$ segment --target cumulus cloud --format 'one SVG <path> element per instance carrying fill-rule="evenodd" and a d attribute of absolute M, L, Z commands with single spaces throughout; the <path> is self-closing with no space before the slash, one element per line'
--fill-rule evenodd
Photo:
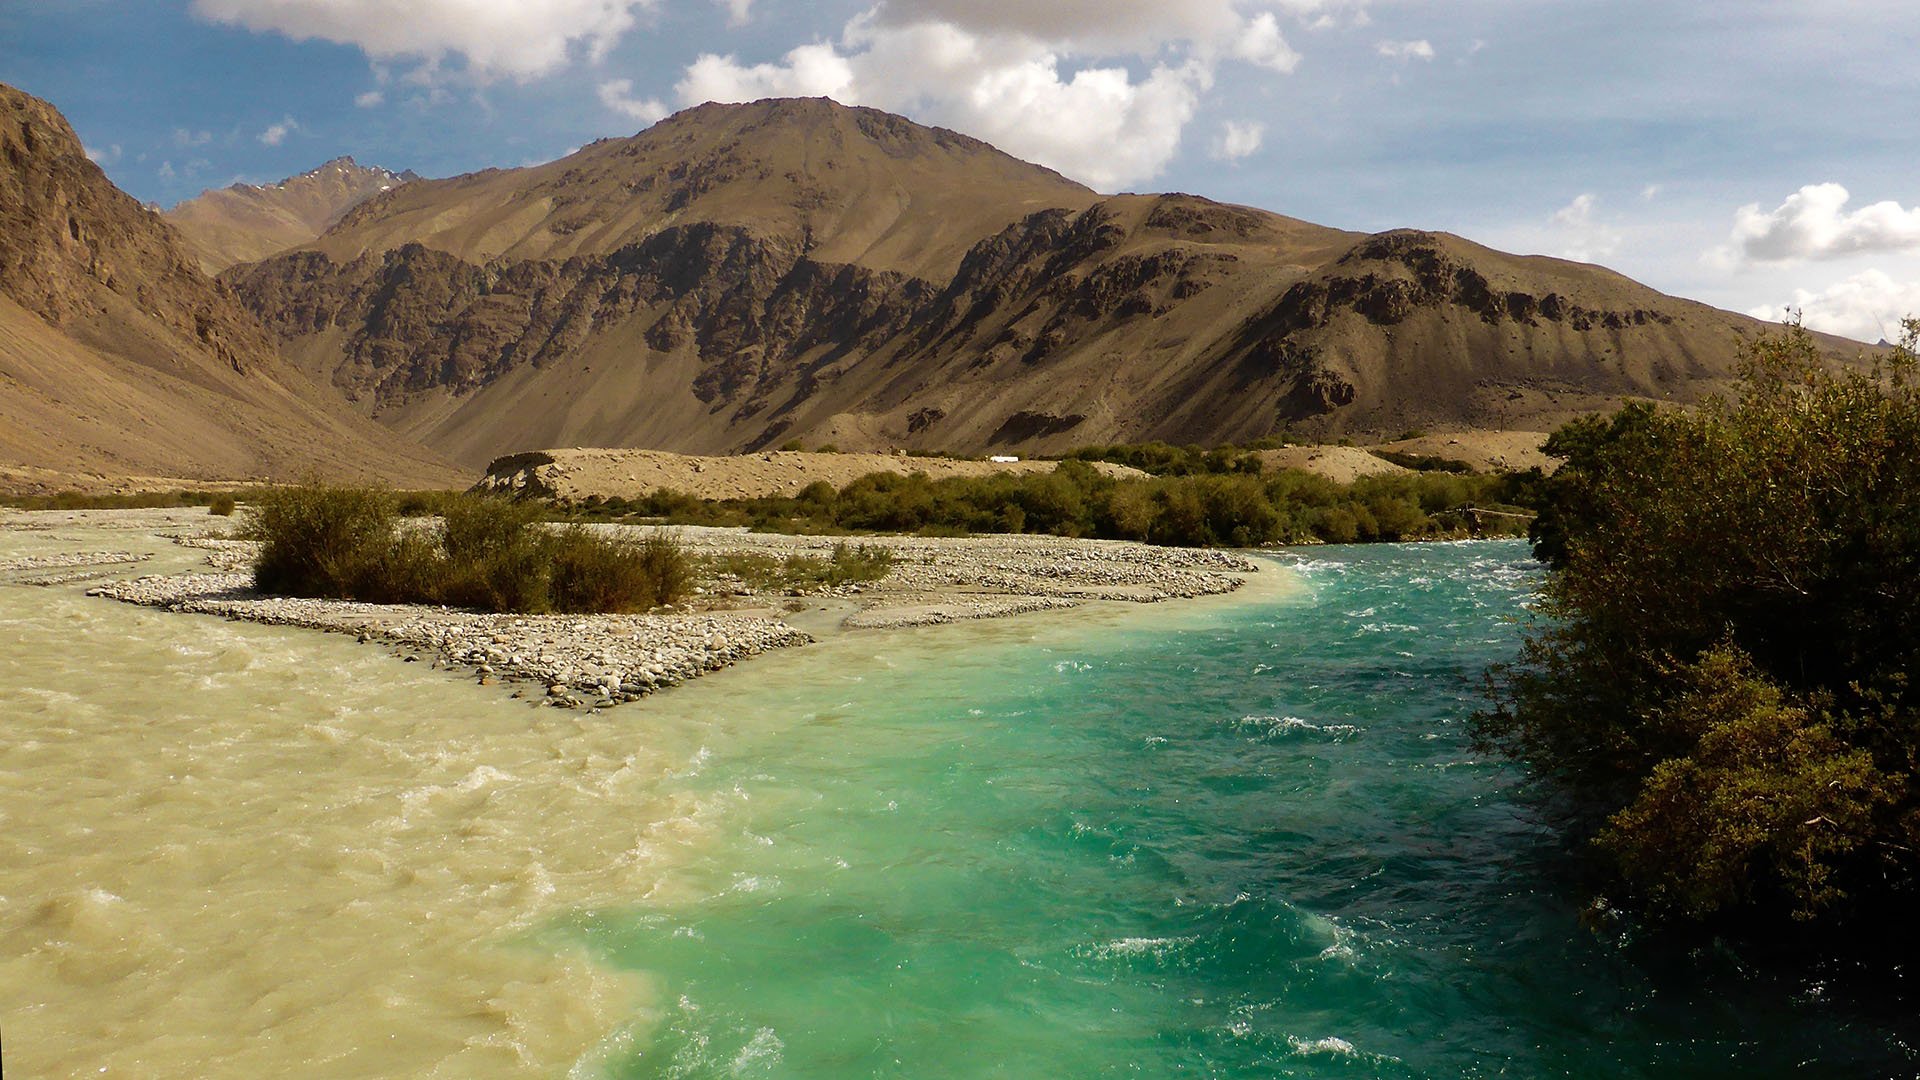
<path fill-rule="evenodd" d="M 95 163 L 103 166 L 111 164 L 119 160 L 122 155 L 122 147 L 118 144 L 112 144 L 103 148 L 87 146 L 83 147 L 84 154 Z"/>
<path fill-rule="evenodd" d="M 1125 67 L 1090 67 L 1068 72 L 1059 55 L 1032 41 L 980 38 L 955 26 L 932 24 L 898 29 L 874 27 L 863 32 L 845 55 L 829 44 L 796 47 L 778 64 L 741 65 L 732 57 L 702 56 L 676 88 L 683 103 L 750 100 L 770 96 L 827 96 L 843 103 L 872 105 L 970 132 L 1014 155 L 1043 163 L 1105 189 L 1156 175 L 1173 156 L 1211 71 L 1192 62 L 1176 68 L 1161 63 L 1136 81 Z"/>
<path fill-rule="evenodd" d="M 983 36 L 1017 35 L 1057 50 L 1093 55 L 1152 55 L 1164 43 L 1229 41 L 1249 22 L 1233 0 L 1185 0 L 1179 3 L 1151 0 L 888 0 L 868 14 L 875 25 L 894 28 L 936 23 Z"/>
<path fill-rule="evenodd" d="M 286 117 L 281 121 L 270 125 L 258 135 L 258 140 L 261 144 L 271 147 L 275 147 L 281 145 L 289 134 L 299 128 L 298 123 L 291 117 Z"/>
<path fill-rule="evenodd" d="M 1619 247 L 1620 235 L 1595 218 L 1597 199 L 1593 193 L 1580 193 L 1566 206 L 1549 216 L 1559 244 L 1557 254 L 1564 258 L 1582 262 L 1594 262 L 1611 254 Z"/>
<path fill-rule="evenodd" d="M 638 12 L 651 9 L 657 0 L 543 0 L 539 4 L 516 0 L 410 0 L 402 6 L 387 0 L 193 0 L 192 11 L 200 18 L 260 32 L 277 32 L 298 41 L 317 39 L 358 47 L 374 60 L 419 60 L 435 72 L 448 56 L 464 56 L 467 72 L 480 79 L 503 77 L 523 81 L 552 72 L 565 65 L 573 48 L 582 45 L 593 58 L 600 58 L 635 24 Z"/>
<path fill-rule="evenodd" d="M 649 125 L 667 115 L 668 109 L 660 100 L 651 98 L 638 98 L 634 96 L 632 80 L 626 79 L 615 79 L 599 83 L 597 90 L 599 100 L 607 108 Z"/>
<path fill-rule="evenodd" d="M 838 53 L 833 45 L 818 44 L 798 47 L 788 52 L 781 62 L 743 65 L 733 56 L 702 55 L 687 68 L 675 91 L 682 103 L 690 105 L 708 101 L 739 102 L 768 97 L 831 97 L 848 104 L 857 104 L 864 95 L 855 88 L 852 62 Z"/>
<path fill-rule="evenodd" d="M 385 95 L 383 91 L 376 89 L 364 92 L 356 96 L 354 100 L 355 105 L 360 108 L 375 108 L 385 103 Z"/>
<path fill-rule="evenodd" d="M 1747 261 L 1781 263 L 1810 259 L 1830 259 L 1863 253 L 1920 250 L 1920 206 L 1909 210 L 1890 200 L 1846 211 L 1851 193 L 1837 182 L 1803 186 L 1772 211 L 1763 211 L 1757 202 L 1737 209 L 1732 236 L 1732 250 Z"/>
<path fill-rule="evenodd" d="M 1257 151 L 1263 141 L 1264 126 L 1257 122 L 1226 121 L 1211 145 L 1211 155 L 1218 160 L 1239 160 Z"/>
<path fill-rule="evenodd" d="M 203 146 L 210 142 L 212 138 L 211 133 L 205 130 L 193 131 L 182 128 L 175 128 L 172 137 L 175 147 L 188 148 Z"/>
<path fill-rule="evenodd" d="M 712 0 L 716 5 L 726 9 L 729 15 L 729 25 L 735 27 L 743 26 L 750 20 L 752 0 Z"/>
<path fill-rule="evenodd" d="M 1436 52 L 1430 42 L 1424 39 L 1404 41 L 1381 41 L 1376 46 L 1376 52 L 1383 57 L 1403 61 L 1416 59 L 1430 61 L 1435 58 Z"/>
<path fill-rule="evenodd" d="M 1797 289 L 1790 304 L 1752 308 L 1746 313 L 1770 321 L 1783 321 L 1797 313 L 1808 328 L 1871 342 L 1899 339 L 1902 318 L 1920 313 L 1920 282 L 1901 282 L 1880 271 L 1868 270 L 1836 283 L 1819 292 Z"/>
<path fill-rule="evenodd" d="M 888 0 L 847 22 L 838 40 L 800 45 L 775 61 L 753 63 L 734 55 L 703 54 L 686 68 L 674 92 L 682 104 L 744 101 L 773 96 L 827 96 L 843 103 L 875 106 L 966 131 L 1020 157 L 1037 161 L 1107 190 L 1149 179 L 1168 165 L 1222 63 L 1248 63 L 1279 72 L 1292 71 L 1300 59 L 1283 34 L 1281 17 L 1315 18 L 1364 13 L 1364 5 L 1339 0 L 1195 0 L 1177 5 L 1154 0 Z M 1243 130 L 1234 145 L 1249 154 L 1258 144 L 1258 134 Z"/>

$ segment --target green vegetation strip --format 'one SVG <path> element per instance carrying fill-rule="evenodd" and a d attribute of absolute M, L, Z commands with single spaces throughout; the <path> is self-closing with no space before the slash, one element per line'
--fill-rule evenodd
<path fill-rule="evenodd" d="M 1346 485 L 1294 470 L 1264 476 L 1243 471 L 1230 459 L 1227 471 L 1119 479 L 1103 475 L 1082 460 L 1063 460 L 1053 472 L 934 480 L 922 474 L 872 474 L 838 489 L 819 481 L 793 496 L 717 501 L 665 490 L 637 500 L 592 498 L 563 510 L 574 519 L 746 527 L 767 531 L 820 534 L 876 532 L 958 535 L 974 533 L 1032 533 L 1140 541 L 1173 546 L 1257 546 L 1270 544 L 1424 539 L 1524 533 L 1539 474 L 1472 475 L 1435 472 L 1365 478 Z"/>

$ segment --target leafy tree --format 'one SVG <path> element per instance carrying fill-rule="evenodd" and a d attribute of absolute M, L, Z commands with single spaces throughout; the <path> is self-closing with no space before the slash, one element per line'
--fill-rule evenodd
<path fill-rule="evenodd" d="M 1735 395 L 1689 412 L 1638 405 L 1562 428 L 1547 445 L 1567 462 L 1541 489 L 1534 550 L 1553 570 L 1519 662 L 1493 675 L 1496 707 L 1476 720 L 1482 742 L 1531 763 L 1557 790 L 1618 880 L 1651 910 L 1685 920 L 1794 918 L 1834 928 L 1897 909 L 1920 887 L 1920 705 L 1907 680 L 1920 654 L 1920 390 L 1913 378 L 1920 323 L 1909 322 L 1904 344 L 1872 369 L 1837 372 L 1825 365 L 1811 336 L 1795 325 L 1750 344 Z"/>

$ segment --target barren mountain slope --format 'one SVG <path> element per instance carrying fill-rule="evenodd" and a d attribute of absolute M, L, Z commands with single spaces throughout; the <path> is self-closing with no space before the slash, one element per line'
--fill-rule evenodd
<path fill-rule="evenodd" d="M 631 139 L 605 141 L 549 166 L 410 184 L 361 205 L 313 245 L 226 274 L 303 370 L 338 387 L 368 413 L 473 467 L 513 450 L 568 445 L 637 446 L 706 453 L 772 447 L 793 439 L 858 448 L 1050 450 L 1108 440 L 1242 441 L 1283 431 L 1395 435 L 1409 428 L 1540 428 L 1629 396 L 1691 400 L 1722 383 L 1757 321 L 1658 294 L 1600 267 L 1498 253 L 1445 234 L 1404 231 L 1365 236 L 1185 195 L 1098 196 L 966 138 L 821 100 L 690 109 Z"/>
<path fill-rule="evenodd" d="M 1058 206 L 1086 207 L 1098 196 L 1080 185 L 959 133 L 923 126 L 874 109 L 844 107 L 825 99 L 773 99 L 742 105 L 707 104 L 676 114 L 630 138 L 600 140 L 563 159 L 526 169 L 496 170 L 403 186 L 357 208 L 313 246 L 340 262 L 417 243 L 476 264 L 500 257 L 560 261 L 576 256 L 608 256 L 675 227 L 698 222 L 745 232 L 787 254 L 945 280 L 971 245 L 1033 211 Z"/>
<path fill-rule="evenodd" d="M 359 203 L 419 177 L 410 172 L 394 173 L 382 168 L 362 166 L 349 156 L 332 160 L 308 172 L 268 185 L 233 184 L 227 188 L 207 191 L 163 213 L 184 237 L 190 250 L 205 273 L 214 274 L 235 263 L 256 261 L 275 253 L 313 241 Z"/>
<path fill-rule="evenodd" d="M 80 479 L 133 475 L 204 479 L 291 478 L 310 469 L 337 476 L 442 484 L 459 478 L 438 456 L 354 414 L 280 360 L 262 326 L 227 291 L 197 271 L 176 234 L 153 213 L 114 187 L 86 156 L 75 134 L 51 105 L 0 85 L 0 462 Z"/>

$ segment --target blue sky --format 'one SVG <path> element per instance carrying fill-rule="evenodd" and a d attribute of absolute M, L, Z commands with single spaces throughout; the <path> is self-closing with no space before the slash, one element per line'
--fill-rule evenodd
<path fill-rule="evenodd" d="M 1693 2 L 1290 0 L 895 0 L 804 5 L 765 0 L 10 0 L 0 7 L 0 77 L 61 107 L 113 180 L 138 197 L 169 205 L 210 186 L 277 180 L 340 154 L 433 176 L 548 160 L 599 136 L 630 134 L 668 111 L 703 100 L 820 93 L 964 130 L 1106 190 L 1183 190 L 1360 231 L 1409 226 L 1450 230 L 1499 248 L 1601 262 L 1665 291 L 1764 314 L 1797 302 L 1810 324 L 1874 340 L 1920 303 L 1920 8 L 1908 2 Z"/>

